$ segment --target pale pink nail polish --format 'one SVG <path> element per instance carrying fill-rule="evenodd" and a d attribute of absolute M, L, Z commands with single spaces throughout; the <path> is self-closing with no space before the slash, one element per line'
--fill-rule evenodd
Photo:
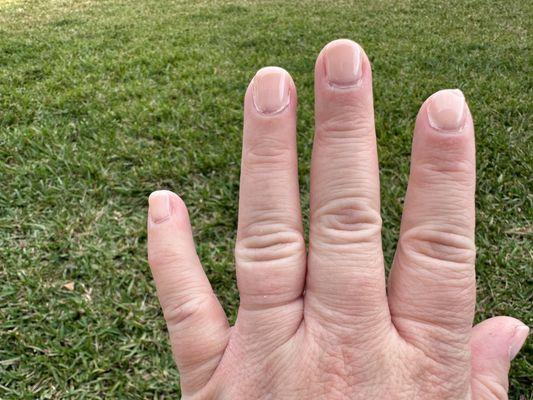
<path fill-rule="evenodd" d="M 289 105 L 290 99 L 289 78 L 287 72 L 281 68 L 275 67 L 266 67 L 259 70 L 253 79 L 252 86 L 253 102 L 257 111 L 263 114 L 275 114 L 281 112 Z"/>
<path fill-rule="evenodd" d="M 343 39 L 329 43 L 324 50 L 326 76 L 329 83 L 333 86 L 342 88 L 347 87 L 351 87 L 358 84 L 362 76 L 362 61 L 361 48 L 355 43 L 349 40 Z"/>
<path fill-rule="evenodd" d="M 428 116 L 429 124 L 434 128 L 441 131 L 452 132 L 459 132 L 464 125 L 466 113 L 465 99 L 463 93 L 457 89 L 445 89 L 437 92 L 430 97 L 428 107 Z"/>
<path fill-rule="evenodd" d="M 524 325 L 516 326 L 513 336 L 511 340 L 511 344 L 509 348 L 509 354 L 510 360 L 513 360 L 516 356 L 524 344 L 529 334 L 529 327 Z"/>
<path fill-rule="evenodd" d="M 170 201 L 168 192 L 162 190 L 153 192 L 149 197 L 149 213 L 151 220 L 155 223 L 159 223 L 164 221 L 170 217 Z"/>

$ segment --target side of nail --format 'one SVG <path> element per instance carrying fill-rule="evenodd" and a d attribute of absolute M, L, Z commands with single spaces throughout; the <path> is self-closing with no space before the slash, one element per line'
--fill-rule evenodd
<path fill-rule="evenodd" d="M 169 193 L 163 190 L 152 192 L 152 194 L 149 197 L 149 215 L 152 221 L 157 224 L 162 222 L 168 219 L 171 215 L 170 200 Z"/>
<path fill-rule="evenodd" d="M 520 325 L 515 328 L 515 331 L 511 340 L 511 344 L 509 348 L 509 355 L 511 361 L 515 358 L 527 339 L 530 330 L 528 326 Z"/>

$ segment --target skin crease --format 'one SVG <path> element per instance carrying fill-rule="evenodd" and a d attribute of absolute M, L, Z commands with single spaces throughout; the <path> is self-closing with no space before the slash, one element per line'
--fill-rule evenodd
<path fill-rule="evenodd" d="M 475 152 L 473 120 L 461 91 L 439 91 L 421 106 L 414 129 L 411 169 L 398 247 L 390 276 L 386 282 L 381 244 L 379 173 L 374 126 L 371 67 L 365 52 L 354 42 L 340 39 L 327 45 L 318 56 L 315 68 L 315 137 L 312 157 L 309 248 L 307 252 L 302 229 L 297 170 L 296 137 L 297 90 L 289 74 L 280 68 L 261 68 L 249 86 L 244 99 L 244 128 L 237 240 L 235 254 L 240 306 L 236 323 L 231 328 L 196 255 L 186 206 L 178 196 L 169 191 L 156 191 L 149 198 L 148 235 L 148 257 L 169 331 L 173 353 L 180 372 L 183 399 L 454 399 L 507 399 L 510 360 L 525 342 L 530 329 L 512 317 L 495 317 L 472 327 L 475 306 L 474 237 Z"/>

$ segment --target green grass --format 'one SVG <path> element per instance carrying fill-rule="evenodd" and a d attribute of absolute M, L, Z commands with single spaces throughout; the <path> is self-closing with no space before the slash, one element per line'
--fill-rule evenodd
<path fill-rule="evenodd" d="M 164 325 L 146 260 L 145 212 L 148 194 L 154 189 L 169 188 L 181 195 L 189 206 L 200 256 L 211 280 L 232 321 L 238 305 L 232 256 L 236 225 L 243 94 L 249 80 L 262 65 L 280 65 L 292 74 L 299 90 L 299 157 L 304 210 L 308 201 L 308 173 L 313 130 L 313 68 L 316 55 L 325 43 L 341 36 L 361 42 L 373 62 L 377 130 L 381 168 L 385 252 L 389 263 L 394 251 L 405 190 L 414 117 L 423 99 L 440 88 L 459 87 L 465 92 L 475 119 L 478 154 L 477 234 L 478 320 L 495 315 L 512 315 L 532 325 L 532 179 L 533 151 L 530 120 L 532 51 L 528 44 L 533 11 L 528 1 L 433 1 L 291 2 L 276 2 L 102 1 L 0 1 L 0 399 L 29 399 L 172 398 L 179 392 L 178 374 L 171 358 Z M 532 399 L 532 340 L 511 367 L 511 399 Z M 76 282 L 72 292 L 62 286 L 67 282 Z"/>

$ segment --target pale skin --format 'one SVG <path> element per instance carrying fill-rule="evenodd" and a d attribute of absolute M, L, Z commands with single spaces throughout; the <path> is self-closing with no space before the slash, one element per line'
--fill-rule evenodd
<path fill-rule="evenodd" d="M 397 249 L 390 276 L 386 279 L 382 250 L 378 161 L 374 123 L 371 65 L 361 46 L 349 40 L 337 40 L 327 45 L 318 56 L 315 68 L 315 133 L 311 169 L 309 246 L 306 250 L 302 227 L 297 170 L 296 135 L 297 90 L 288 72 L 272 66 L 259 70 L 247 89 L 244 101 L 244 126 L 239 205 L 239 218 L 235 256 L 240 305 L 235 325 L 231 327 L 197 257 L 186 206 L 178 196 L 168 191 L 156 191 L 149 198 L 148 235 L 148 256 L 170 336 L 173 354 L 180 372 L 183 399 L 439 399 L 507 399 L 509 364 L 526 340 L 529 328 L 512 317 L 494 317 L 472 327 L 475 307 L 475 207 L 475 150 L 473 118 L 460 90 L 441 90 L 422 103 L 414 128 L 410 174 Z"/>

